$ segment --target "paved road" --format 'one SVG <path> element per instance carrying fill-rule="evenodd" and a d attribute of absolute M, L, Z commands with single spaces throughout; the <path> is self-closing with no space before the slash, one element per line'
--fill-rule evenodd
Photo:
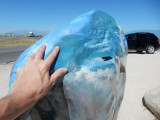
<path fill-rule="evenodd" d="M 23 51 L 29 47 L 30 46 L 12 46 L 8 47 L 0 47 L 0 64 L 8 63 L 16 60 Z"/>

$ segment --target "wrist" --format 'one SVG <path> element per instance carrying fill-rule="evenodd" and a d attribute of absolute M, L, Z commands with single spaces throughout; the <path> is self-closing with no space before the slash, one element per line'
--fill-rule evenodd
<path fill-rule="evenodd" d="M 37 101 L 37 100 L 34 95 L 28 94 L 30 93 L 23 91 L 25 92 L 19 91 L 15 92 L 11 92 L 9 95 L 14 97 L 14 99 L 18 101 L 24 101 L 21 103 L 19 103 L 23 106 L 21 107 L 25 106 L 29 106 L 32 107 Z"/>
<path fill-rule="evenodd" d="M 29 97 L 26 93 L 25 96 L 23 92 L 12 92 L 5 97 L 0 100 L 0 106 L 2 106 L 4 107 L 1 107 L 0 112 L 0 119 L 7 120 L 15 119 L 23 113 L 29 109 L 33 107 L 33 106 L 36 102 L 34 98 L 30 96 Z"/>

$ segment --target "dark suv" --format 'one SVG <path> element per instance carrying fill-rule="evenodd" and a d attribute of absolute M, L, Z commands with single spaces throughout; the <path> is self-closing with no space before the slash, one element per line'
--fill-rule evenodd
<path fill-rule="evenodd" d="M 152 54 L 157 50 L 158 50 L 160 45 L 159 46 L 159 41 L 158 37 L 157 37 L 152 33 L 142 32 L 144 33 L 140 32 L 142 33 L 133 33 L 125 35 L 126 39 L 127 39 L 128 45 L 129 50 L 136 50 L 138 52 L 146 51 L 147 53 Z"/>

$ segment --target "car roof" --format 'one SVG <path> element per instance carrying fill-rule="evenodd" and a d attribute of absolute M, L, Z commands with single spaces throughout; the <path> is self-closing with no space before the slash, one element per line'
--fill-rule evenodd
<path fill-rule="evenodd" d="M 144 32 L 134 32 L 136 33 L 132 33 L 126 34 L 126 35 L 139 34 L 152 34 L 154 33 Z"/>
<path fill-rule="evenodd" d="M 136 32 L 136 34 L 151 34 L 153 33 L 145 32 Z"/>

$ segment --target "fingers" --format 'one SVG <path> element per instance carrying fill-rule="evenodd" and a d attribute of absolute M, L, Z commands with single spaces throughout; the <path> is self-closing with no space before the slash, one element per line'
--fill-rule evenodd
<path fill-rule="evenodd" d="M 59 52 L 59 47 L 57 47 L 59 46 L 55 47 L 53 51 L 51 53 L 47 58 L 45 61 L 48 66 L 50 67 L 53 62 L 57 56 Z"/>
<path fill-rule="evenodd" d="M 18 68 L 16 72 L 16 76 L 20 76 L 18 75 L 22 74 L 23 68 Z"/>
<path fill-rule="evenodd" d="M 38 59 L 43 59 L 43 57 L 46 47 L 46 45 L 42 44 L 44 45 L 40 45 L 42 46 L 37 50 L 35 58 L 36 57 Z"/>
<path fill-rule="evenodd" d="M 21 72 L 22 70 L 22 68 L 18 68 L 16 72 L 17 73 Z"/>
<path fill-rule="evenodd" d="M 35 53 L 32 53 L 30 57 L 32 59 L 34 59 L 36 55 Z"/>
<path fill-rule="evenodd" d="M 57 80 L 61 77 L 65 75 L 67 72 L 68 71 L 67 68 L 61 68 L 57 70 L 51 75 L 50 79 L 53 86 L 54 85 L 56 81 Z"/>
<path fill-rule="evenodd" d="M 26 64 L 30 63 L 31 61 L 35 59 L 35 55 L 37 54 L 33 53 L 27 58 Z"/>

